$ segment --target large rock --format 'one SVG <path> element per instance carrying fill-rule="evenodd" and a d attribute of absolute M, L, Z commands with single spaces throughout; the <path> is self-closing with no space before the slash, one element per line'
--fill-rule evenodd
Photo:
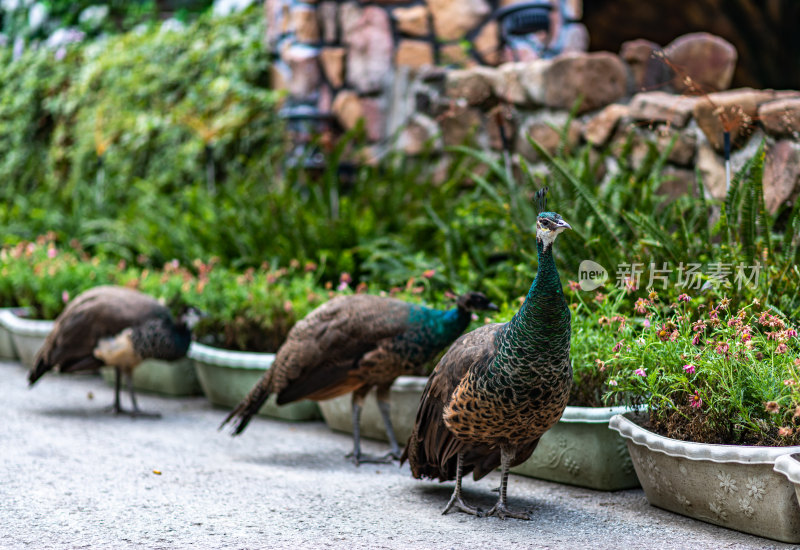
<path fill-rule="evenodd" d="M 800 144 L 789 140 L 780 140 L 770 147 L 766 155 L 763 179 L 764 196 L 766 209 L 772 214 L 776 213 L 780 206 L 792 197 L 798 189 L 800 181 Z"/>
<path fill-rule="evenodd" d="M 432 15 L 435 34 L 439 40 L 446 41 L 461 39 L 470 31 L 477 27 L 485 17 L 491 13 L 491 6 L 484 0 L 428 0 L 428 6 Z"/>
<path fill-rule="evenodd" d="M 724 161 L 714 150 L 711 146 L 704 142 L 698 147 L 696 167 L 702 178 L 703 184 L 707 197 L 722 200 L 726 197 L 727 189 Z"/>
<path fill-rule="evenodd" d="M 534 105 L 540 106 L 545 104 L 546 88 L 546 78 L 548 73 L 554 62 L 552 59 L 538 59 L 533 61 L 523 62 L 517 65 L 518 79 L 520 84 L 524 89 L 529 101 Z"/>
<path fill-rule="evenodd" d="M 726 90 L 730 86 L 737 61 L 737 53 L 735 48 L 731 43 L 720 37 L 704 32 L 685 34 L 677 38 L 665 47 L 665 52 L 676 74 L 672 83 L 675 90 L 681 92 L 703 93 Z"/>
<path fill-rule="evenodd" d="M 556 154 L 562 141 L 562 132 L 568 121 L 568 115 L 564 112 L 555 112 L 541 111 L 524 121 L 520 126 L 517 147 L 518 152 L 529 161 L 536 162 L 541 160 L 533 147 L 529 144 L 529 138 L 536 142 L 551 155 Z M 565 146 L 568 151 L 573 149 L 578 144 L 581 134 L 581 125 L 574 119 L 569 122 L 569 126 L 567 130 Z"/>
<path fill-rule="evenodd" d="M 277 48 L 278 42 L 281 36 L 288 32 L 290 28 L 290 0 L 266 0 L 264 4 L 265 22 L 265 42 L 268 48 L 273 51 Z"/>
<path fill-rule="evenodd" d="M 406 39 L 401 39 L 398 43 L 395 60 L 396 66 L 407 66 L 417 68 L 434 65 L 434 54 L 432 45 L 426 41 Z"/>
<path fill-rule="evenodd" d="M 440 131 L 438 126 L 432 118 L 419 114 L 415 114 L 403 128 L 399 133 L 397 146 L 408 155 L 418 155 L 424 152 L 427 148 L 431 147 L 437 150 L 441 148 L 440 137 Z"/>
<path fill-rule="evenodd" d="M 429 17 L 429 10 L 423 5 L 395 8 L 392 12 L 392 16 L 396 23 L 397 28 L 400 32 L 410 36 L 421 37 L 427 36 L 430 32 Z"/>
<path fill-rule="evenodd" d="M 349 2 L 341 5 L 339 9 L 340 22 L 342 37 L 348 49 L 346 72 L 346 80 L 348 85 L 363 93 L 380 92 L 392 67 L 392 57 L 394 50 L 394 45 L 389 16 L 385 10 L 377 6 L 360 7 L 356 2 Z"/>
<path fill-rule="evenodd" d="M 758 110 L 758 118 L 768 133 L 775 136 L 784 136 L 789 135 L 793 136 L 797 139 L 800 135 L 800 98 L 789 98 L 787 99 L 780 99 L 762 104 Z"/>
<path fill-rule="evenodd" d="M 511 153 L 516 149 L 515 143 L 516 139 L 517 127 L 513 112 L 505 105 L 496 105 L 486 116 L 486 129 L 489 141 L 489 145 L 492 149 L 500 151 L 504 150 L 506 146 L 503 141 L 502 129 L 508 143 L 507 147 Z"/>
<path fill-rule="evenodd" d="M 341 47 L 323 47 L 320 53 L 320 62 L 324 73 L 331 86 L 338 89 L 344 85 L 344 66 L 346 53 L 346 49 Z"/>
<path fill-rule="evenodd" d="M 718 151 L 723 151 L 724 141 L 723 135 L 726 130 L 730 132 L 733 146 L 740 147 L 747 142 L 754 126 L 754 120 L 757 115 L 759 105 L 775 98 L 775 92 L 771 90 L 755 90 L 747 88 L 739 89 L 705 95 L 696 102 L 693 113 L 697 123 L 714 149 Z"/>
<path fill-rule="evenodd" d="M 335 43 L 338 39 L 338 2 L 332 1 L 324 1 L 319 3 L 317 8 L 318 24 L 321 30 L 321 39 L 327 44 Z"/>
<path fill-rule="evenodd" d="M 497 65 L 501 62 L 502 54 L 499 45 L 499 29 L 496 21 L 491 20 L 483 25 L 473 40 L 473 45 L 479 57 L 488 65 Z"/>
<path fill-rule="evenodd" d="M 482 117 L 480 111 L 471 108 L 467 109 L 455 108 L 441 116 L 439 121 L 442 132 L 442 138 L 445 146 L 450 146 L 461 145 L 467 142 L 473 136 L 477 136 L 480 132 L 482 121 Z"/>
<path fill-rule="evenodd" d="M 668 66 L 660 55 L 661 47 L 656 43 L 643 39 L 630 40 L 623 43 L 620 50 L 620 56 L 629 66 L 632 74 L 634 87 L 636 91 L 648 91 L 662 86 L 667 83 L 670 79 Z"/>
<path fill-rule="evenodd" d="M 493 77 L 491 83 L 494 95 L 504 101 L 520 105 L 526 105 L 530 102 L 525 88 L 520 81 L 520 75 L 525 69 L 528 63 L 520 62 L 517 63 L 506 63 L 498 67 L 496 72 L 492 74 Z"/>
<path fill-rule="evenodd" d="M 627 85 L 627 70 L 620 58 L 608 52 L 596 52 L 594 53 L 578 53 L 566 54 L 555 58 L 544 74 L 544 102 L 546 106 L 561 109 L 570 109 L 579 97 L 582 98 L 578 113 L 583 113 L 603 107 L 625 96 Z"/>
<path fill-rule="evenodd" d="M 300 42 L 312 44 L 316 44 L 320 39 L 320 30 L 317 18 L 316 7 L 308 4 L 297 4 L 292 7 L 291 14 L 291 26 L 295 33 L 295 38 Z"/>
<path fill-rule="evenodd" d="M 606 144 L 616 129 L 620 119 L 628 116 L 629 108 L 627 105 L 619 104 L 612 104 L 607 106 L 589 120 L 583 127 L 583 137 L 590 143 L 597 146 L 602 146 Z"/>
<path fill-rule="evenodd" d="M 469 69 L 449 71 L 446 76 L 446 95 L 452 98 L 465 100 L 468 105 L 473 106 L 485 105 L 489 103 L 494 99 L 492 82 L 496 79 L 496 69 L 485 67 L 476 67 Z"/>
<path fill-rule="evenodd" d="M 299 44 L 286 48 L 282 53 L 283 60 L 290 69 L 290 74 L 287 88 L 291 96 L 297 98 L 306 98 L 314 94 L 321 82 L 321 73 L 319 63 L 319 49 Z"/>
<path fill-rule="evenodd" d="M 332 111 L 341 126 L 346 130 L 352 130 L 365 115 L 361 100 L 357 93 L 350 90 L 342 90 L 336 96 L 332 104 Z"/>
<path fill-rule="evenodd" d="M 386 108 L 384 98 L 365 97 L 361 99 L 361 104 L 365 121 L 365 129 L 367 137 L 370 141 L 375 142 L 382 140 L 385 136 L 386 132 Z"/>
<path fill-rule="evenodd" d="M 476 65 L 471 60 L 468 50 L 459 43 L 452 43 L 450 44 L 444 44 L 439 46 L 440 63 L 443 65 L 462 67 L 468 67 Z"/>
<path fill-rule="evenodd" d="M 691 116 L 698 98 L 677 95 L 659 91 L 638 93 L 631 99 L 629 115 L 634 120 L 650 122 L 665 122 L 676 127 L 685 127 Z"/>

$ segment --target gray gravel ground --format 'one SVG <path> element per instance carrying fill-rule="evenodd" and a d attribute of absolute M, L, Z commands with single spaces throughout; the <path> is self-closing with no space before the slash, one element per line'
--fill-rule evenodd
<path fill-rule="evenodd" d="M 648 506 L 641 490 L 602 493 L 512 475 L 509 489 L 510 505 L 533 510 L 532 522 L 440 514 L 454 485 L 412 479 L 406 465 L 364 465 L 357 469 L 342 457 L 352 444 L 349 436 L 330 432 L 321 422 L 295 423 L 256 419 L 242 436 L 234 438 L 216 430 L 225 412 L 211 407 L 203 398 L 180 399 L 141 395 L 140 406 L 163 413 L 161 420 L 115 417 L 102 411 L 112 400 L 113 392 L 99 377 L 46 375 L 31 391 L 27 387 L 24 369 L 18 364 L 0 362 L 0 548 L 342 548 L 353 549 L 398 548 L 623 548 L 638 549 L 669 548 L 786 548 L 790 546 L 701 523 Z M 493 474 L 476 484 L 466 480 L 466 498 L 487 510 L 493 503 L 500 476 Z M 365 452 L 383 452 L 383 444 L 366 442 Z"/>

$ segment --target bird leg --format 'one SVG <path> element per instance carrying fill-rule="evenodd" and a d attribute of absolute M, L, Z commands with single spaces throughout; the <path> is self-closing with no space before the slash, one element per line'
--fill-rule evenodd
<path fill-rule="evenodd" d="M 128 371 L 126 374 L 128 381 L 128 386 L 133 409 L 129 414 L 134 417 L 139 416 L 143 417 L 160 418 L 160 413 L 154 412 L 146 412 L 139 409 L 136 399 L 135 394 L 134 386 L 133 377 L 132 371 Z"/>
<path fill-rule="evenodd" d="M 125 375 L 128 382 L 128 386 L 133 408 L 132 412 L 122 408 L 120 398 L 122 371 L 120 367 L 115 367 L 115 397 L 114 402 L 110 409 L 111 412 L 116 415 L 123 414 L 129 415 L 133 417 L 139 416 L 146 417 L 152 417 L 156 418 L 160 417 L 160 413 L 150 413 L 140 410 L 136 401 L 133 385 L 132 372 L 126 372 Z"/>
<path fill-rule="evenodd" d="M 513 460 L 515 453 L 514 449 L 510 447 L 501 446 L 501 475 L 500 496 L 498 501 L 492 509 L 487 512 L 486 516 L 496 516 L 503 520 L 509 517 L 519 519 L 530 520 L 530 515 L 526 512 L 515 512 L 508 509 L 507 504 L 507 489 L 508 477 L 510 465 Z"/>
<path fill-rule="evenodd" d="M 401 455 L 401 451 L 394 431 L 390 413 L 390 385 L 383 387 L 379 387 L 376 394 L 378 407 L 384 423 L 391 450 L 388 454 L 382 458 L 386 459 L 390 458 L 396 460 L 400 460 Z"/>
<path fill-rule="evenodd" d="M 345 458 L 350 458 L 353 463 L 358 466 L 362 463 L 386 463 L 392 461 L 381 457 L 374 457 L 366 454 L 362 454 L 360 446 L 360 418 L 365 396 L 369 389 L 369 387 L 364 388 L 362 387 L 352 393 L 352 413 L 353 435 L 353 451 L 347 454 Z"/>
<path fill-rule="evenodd" d="M 462 476 L 462 465 L 463 455 L 460 451 L 457 456 L 457 460 L 456 483 L 455 488 L 450 500 L 442 513 L 444 515 L 448 513 L 453 507 L 465 513 L 481 517 L 483 513 L 478 508 L 470 506 L 463 501 L 461 490 Z"/>

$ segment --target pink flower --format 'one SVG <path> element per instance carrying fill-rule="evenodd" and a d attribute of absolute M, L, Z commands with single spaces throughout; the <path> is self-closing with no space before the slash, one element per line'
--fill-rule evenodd
<path fill-rule="evenodd" d="M 678 301 L 683 302 L 688 302 L 692 299 L 685 293 L 678 296 Z"/>
<path fill-rule="evenodd" d="M 778 354 L 782 354 L 787 352 L 788 350 L 788 346 L 784 343 L 780 343 L 776 348 L 775 353 Z"/>
<path fill-rule="evenodd" d="M 642 368 L 640 367 L 634 371 L 634 374 L 639 376 L 644 377 L 646 376 L 646 371 Z"/>
<path fill-rule="evenodd" d="M 352 278 L 350 274 L 346 272 L 342 272 L 340 276 L 340 283 L 345 283 L 346 285 L 352 282 Z"/>
<path fill-rule="evenodd" d="M 794 430 L 790 427 L 780 427 L 778 430 L 778 435 L 781 437 L 787 437 L 791 435 L 793 431 Z"/>
<path fill-rule="evenodd" d="M 347 282 L 343 281 L 341 281 L 337 287 L 338 292 L 339 291 L 343 291 L 349 288 L 349 286 Z"/>
<path fill-rule="evenodd" d="M 695 408 L 699 408 L 702 406 L 703 402 L 697 390 L 695 390 L 694 395 L 690 396 L 690 406 Z"/>
<path fill-rule="evenodd" d="M 612 379 L 608 381 L 608 385 L 611 386 L 617 386 L 618 384 L 619 383 L 615 380 Z"/>
<path fill-rule="evenodd" d="M 52 259 L 56 257 L 57 255 L 57 250 L 54 248 L 48 248 L 47 253 L 48 258 Z"/>
<path fill-rule="evenodd" d="M 429 279 L 433 278 L 436 272 L 434 269 L 428 269 L 423 272 L 422 275 L 424 278 Z"/>
<path fill-rule="evenodd" d="M 574 292 L 579 291 L 580 287 L 579 283 L 573 280 L 569 280 L 568 285 L 570 290 Z"/>
<path fill-rule="evenodd" d="M 692 344 L 697 347 L 700 343 L 700 337 L 701 337 L 700 333 L 696 333 L 692 340 Z"/>
<path fill-rule="evenodd" d="M 471 313 L 471 319 L 472 321 L 476 321 L 480 318 L 479 317 L 475 312 Z"/>
<path fill-rule="evenodd" d="M 694 374 L 696 370 L 696 366 L 689 364 L 683 366 L 683 370 L 688 374 Z"/>
<path fill-rule="evenodd" d="M 62 292 L 62 296 L 61 296 L 63 304 L 69 302 L 70 298 L 69 292 L 65 290 L 65 291 Z"/>
<path fill-rule="evenodd" d="M 648 301 L 642 298 L 638 298 L 636 302 L 634 308 L 635 312 L 641 314 L 645 314 L 646 312 L 646 308 L 648 304 Z"/>
<path fill-rule="evenodd" d="M 649 319 L 645 319 L 643 323 L 644 328 L 649 328 L 651 325 L 651 323 Z"/>
<path fill-rule="evenodd" d="M 797 330 L 793 329 L 788 329 L 787 328 L 786 333 L 787 338 L 796 337 L 797 337 L 798 333 Z"/>
<path fill-rule="evenodd" d="M 724 342 L 723 342 L 721 343 L 720 343 L 716 346 L 715 351 L 720 354 L 727 354 L 729 350 L 729 344 Z"/>
<path fill-rule="evenodd" d="M 765 411 L 771 414 L 775 414 L 779 412 L 779 406 L 777 402 L 773 401 L 768 401 L 770 402 L 765 403 Z"/>
<path fill-rule="evenodd" d="M 624 342 L 624 338 L 623 340 L 621 340 L 612 348 L 612 352 L 617 352 L 621 349 Z"/>

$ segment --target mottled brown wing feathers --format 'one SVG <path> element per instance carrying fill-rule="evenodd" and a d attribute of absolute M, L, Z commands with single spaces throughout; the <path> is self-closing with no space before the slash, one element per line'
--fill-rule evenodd
<path fill-rule="evenodd" d="M 415 477 L 437 478 L 442 481 L 455 478 L 457 454 L 464 451 L 464 473 L 474 470 L 477 480 L 493 468 L 487 469 L 495 453 L 499 464 L 499 449 L 493 450 L 486 447 L 471 447 L 455 438 L 443 421 L 443 411 L 455 389 L 470 369 L 491 362 L 495 354 L 495 337 L 502 324 L 492 324 L 483 326 L 459 338 L 441 360 L 430 377 L 420 402 L 414 429 L 404 452 L 402 460 L 409 459 L 412 472 Z"/>
<path fill-rule="evenodd" d="M 234 418 L 238 418 L 233 434 L 241 433 L 272 392 L 278 394 L 278 403 L 283 404 L 305 398 L 323 399 L 351 391 L 359 387 L 350 375 L 360 358 L 372 350 L 384 339 L 391 338 L 408 330 L 409 305 L 399 300 L 368 295 L 355 295 L 335 298 L 316 309 L 293 327 L 277 354 L 272 366 L 240 404 L 224 420 L 220 428 Z"/>
<path fill-rule="evenodd" d="M 29 383 L 33 384 L 45 373 L 56 366 L 63 372 L 96 368 L 103 363 L 93 359 L 93 351 L 99 339 L 117 334 L 126 328 L 158 315 L 168 315 L 168 309 L 153 298 L 142 293 L 121 287 L 101 286 L 82 293 L 71 302 L 57 319 L 51 332 L 37 355 L 34 368 L 29 374 Z"/>

